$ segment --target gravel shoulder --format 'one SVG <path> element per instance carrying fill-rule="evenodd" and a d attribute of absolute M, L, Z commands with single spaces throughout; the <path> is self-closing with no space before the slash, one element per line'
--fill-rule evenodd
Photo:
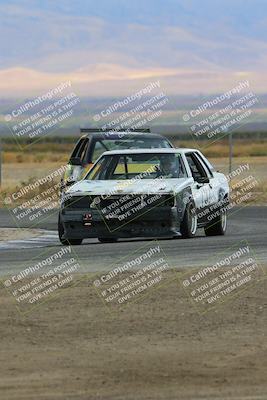
<path fill-rule="evenodd" d="M 2 241 L 17 240 L 21 240 L 28 239 L 40 236 L 42 235 L 42 231 L 41 231 L 37 229 L 17 228 L 0 228 L 0 242 Z"/>

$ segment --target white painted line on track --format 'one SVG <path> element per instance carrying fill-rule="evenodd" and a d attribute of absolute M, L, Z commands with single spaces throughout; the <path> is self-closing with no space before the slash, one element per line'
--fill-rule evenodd
<path fill-rule="evenodd" d="M 44 230 L 39 232 L 44 232 L 39 236 L 27 239 L 13 240 L 6 241 L 0 242 L 0 250 L 20 249 L 33 248 L 38 248 L 52 246 L 56 246 L 60 244 L 57 231 L 46 231 Z"/>

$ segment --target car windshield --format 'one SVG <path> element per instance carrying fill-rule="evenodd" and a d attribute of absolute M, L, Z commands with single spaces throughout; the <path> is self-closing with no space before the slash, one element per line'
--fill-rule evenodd
<path fill-rule="evenodd" d="M 161 153 L 145 153 L 143 154 L 127 154 L 105 155 L 98 161 L 88 174 L 85 179 L 92 180 L 125 180 L 134 178 L 143 179 L 168 178 L 177 178 L 186 177 L 186 173 L 182 159 L 180 154 L 176 153 L 175 154 Z"/>
<path fill-rule="evenodd" d="M 150 138 L 142 137 L 138 139 L 136 138 L 130 138 L 116 139 L 118 140 L 111 139 L 97 140 L 95 145 L 92 159 L 94 163 L 105 151 L 119 150 L 132 149 L 142 149 L 165 148 L 171 148 L 170 143 L 166 139 L 160 138 Z"/>

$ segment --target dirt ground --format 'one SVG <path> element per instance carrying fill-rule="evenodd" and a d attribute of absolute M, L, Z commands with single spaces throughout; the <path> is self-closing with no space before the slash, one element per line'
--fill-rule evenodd
<path fill-rule="evenodd" d="M 14 305 L 14 301 L 1 284 L 0 295 L 0 329 L 1 343 L 0 382 L 0 398 L 7 400 L 108 399 L 165 399 L 195 399 L 254 399 L 267 399 L 267 345 L 266 330 L 267 322 L 266 307 L 267 303 L 266 296 L 267 284 L 266 279 L 229 302 L 205 314 L 198 314 L 178 281 L 174 280 L 135 303 L 123 306 L 111 315 L 87 279 L 72 287 L 60 290 L 60 295 L 44 304 L 27 316 L 21 316 Z"/>
<path fill-rule="evenodd" d="M 21 229 L 15 228 L 0 228 L 0 241 L 19 240 L 27 239 L 35 237 L 42 236 L 42 231 L 35 229 L 19 228 Z"/>

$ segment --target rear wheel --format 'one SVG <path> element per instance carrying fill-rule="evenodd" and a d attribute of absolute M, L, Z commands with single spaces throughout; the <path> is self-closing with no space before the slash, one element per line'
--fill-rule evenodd
<path fill-rule="evenodd" d="M 103 238 L 101 237 L 97 239 L 100 241 L 98 242 L 103 243 L 113 243 L 117 242 L 117 239 L 115 238 Z"/>
<path fill-rule="evenodd" d="M 80 245 L 82 243 L 83 239 L 67 239 L 63 238 L 64 231 L 64 227 L 61 220 L 60 215 L 58 217 L 58 235 L 60 242 L 64 245 Z"/>
<path fill-rule="evenodd" d="M 226 231 L 227 227 L 227 214 L 225 210 L 221 210 L 220 213 L 220 215 L 215 218 L 210 222 L 208 223 L 204 229 L 205 231 L 206 236 L 211 236 L 224 235 Z"/>
<path fill-rule="evenodd" d="M 197 229 L 197 215 L 195 207 L 193 203 L 189 203 L 186 207 L 184 214 L 183 221 L 182 219 L 181 226 L 180 230 L 183 238 L 190 238 L 195 237 Z"/>

